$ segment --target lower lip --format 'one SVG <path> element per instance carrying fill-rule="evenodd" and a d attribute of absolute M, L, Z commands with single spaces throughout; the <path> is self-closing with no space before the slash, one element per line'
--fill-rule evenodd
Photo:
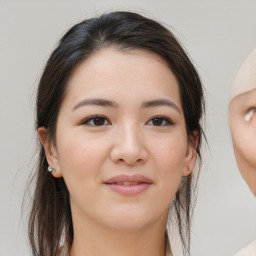
<path fill-rule="evenodd" d="M 127 185 L 109 184 L 104 184 L 113 191 L 124 195 L 136 195 L 141 193 L 148 189 L 152 184 L 148 183 L 140 183 L 142 184 L 131 185 Z"/>

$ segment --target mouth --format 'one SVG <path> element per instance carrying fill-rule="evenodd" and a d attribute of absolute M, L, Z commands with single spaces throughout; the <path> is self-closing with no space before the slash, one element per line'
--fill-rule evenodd
<path fill-rule="evenodd" d="M 120 175 L 111 178 L 105 182 L 104 183 L 109 189 L 117 193 L 124 195 L 136 195 L 141 193 L 145 191 L 150 188 L 150 186 L 154 183 L 150 179 L 144 176 L 140 175 L 135 175 L 131 176 L 127 175 Z"/>
<path fill-rule="evenodd" d="M 122 185 L 126 186 L 137 185 L 144 183 L 145 182 L 135 182 L 123 181 L 125 182 L 120 182 L 106 183 L 104 184 L 115 185 Z"/>

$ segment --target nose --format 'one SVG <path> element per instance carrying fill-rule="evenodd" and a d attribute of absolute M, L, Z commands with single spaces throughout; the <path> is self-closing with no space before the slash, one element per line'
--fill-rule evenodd
<path fill-rule="evenodd" d="M 145 139 L 142 133 L 139 128 L 134 125 L 130 124 L 119 128 L 115 134 L 115 136 L 113 146 L 110 153 L 112 161 L 113 161 L 117 163 L 124 163 L 128 165 L 133 165 L 145 163 L 148 157 L 148 153 L 146 148 Z"/>

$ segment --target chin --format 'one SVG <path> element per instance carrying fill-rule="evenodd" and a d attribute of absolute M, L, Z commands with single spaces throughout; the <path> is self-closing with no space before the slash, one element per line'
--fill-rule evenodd
<path fill-rule="evenodd" d="M 108 217 L 109 221 L 105 224 L 112 226 L 111 227 L 119 230 L 134 231 L 144 230 L 148 227 L 154 225 L 154 223 L 164 223 L 165 226 L 167 224 L 166 223 L 168 215 L 168 210 L 163 212 L 159 211 L 157 211 L 156 207 L 150 208 L 152 209 L 148 209 L 137 207 L 137 209 L 134 205 L 134 207 L 124 207 L 116 209 L 116 211 L 111 213 Z"/>
<path fill-rule="evenodd" d="M 106 225 L 110 226 L 113 228 L 125 230 L 136 230 L 144 228 L 158 218 L 158 217 L 153 215 L 149 215 L 149 211 L 144 211 L 140 209 L 132 209 L 128 207 L 124 207 L 124 208 L 116 210 L 116 211 L 109 214 L 108 216 L 104 215 L 104 222 L 106 222 Z"/>

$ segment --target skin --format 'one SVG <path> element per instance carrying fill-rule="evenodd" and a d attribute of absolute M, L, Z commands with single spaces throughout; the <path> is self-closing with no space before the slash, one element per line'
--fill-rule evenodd
<path fill-rule="evenodd" d="M 196 133 L 189 139 L 186 132 L 184 116 L 181 104 L 177 79 L 164 60 L 152 53 L 141 50 L 135 50 L 122 52 L 113 48 L 106 48 L 93 55 L 77 67 L 68 83 L 68 88 L 58 116 L 56 132 L 56 145 L 47 140 L 45 127 L 38 128 L 38 133 L 45 150 L 48 162 L 56 171 L 53 175 L 58 178 L 63 176 L 69 190 L 74 230 L 74 239 L 71 249 L 70 256 L 87 256 L 91 255 L 114 256 L 154 256 L 165 256 L 165 232 L 169 206 L 178 188 L 182 177 L 190 174 L 195 164 L 196 154 L 194 149 L 197 144 L 197 137 Z M 144 175 L 153 182 L 147 190 L 135 195 L 123 195 L 113 191 L 103 183 L 111 177 L 121 174 L 132 175 L 137 174 Z M 89 99 L 101 99 L 111 101 L 110 105 L 88 102 L 84 102 Z M 168 100 L 172 104 L 148 104 L 160 99 Z M 89 118 L 97 114 L 105 117 L 97 120 Z"/>
<path fill-rule="evenodd" d="M 230 124 L 233 143 L 235 155 L 239 169 L 243 177 L 247 183 L 253 194 L 256 196 L 256 159 L 255 155 L 256 151 L 256 117 L 255 113 L 249 111 L 254 111 L 256 108 L 256 89 L 237 95 L 231 102 L 229 108 Z M 246 114 L 250 117 L 245 118 Z M 245 120 L 249 118 L 249 120 Z"/>
<path fill-rule="evenodd" d="M 235 155 L 240 172 L 254 195 L 256 196 L 256 156 L 255 158 L 256 150 L 256 118 L 255 114 L 256 106 L 256 48 L 251 54 L 250 54 L 242 65 L 234 81 L 232 89 L 230 105 L 229 106 L 229 117 L 231 132 Z"/>

